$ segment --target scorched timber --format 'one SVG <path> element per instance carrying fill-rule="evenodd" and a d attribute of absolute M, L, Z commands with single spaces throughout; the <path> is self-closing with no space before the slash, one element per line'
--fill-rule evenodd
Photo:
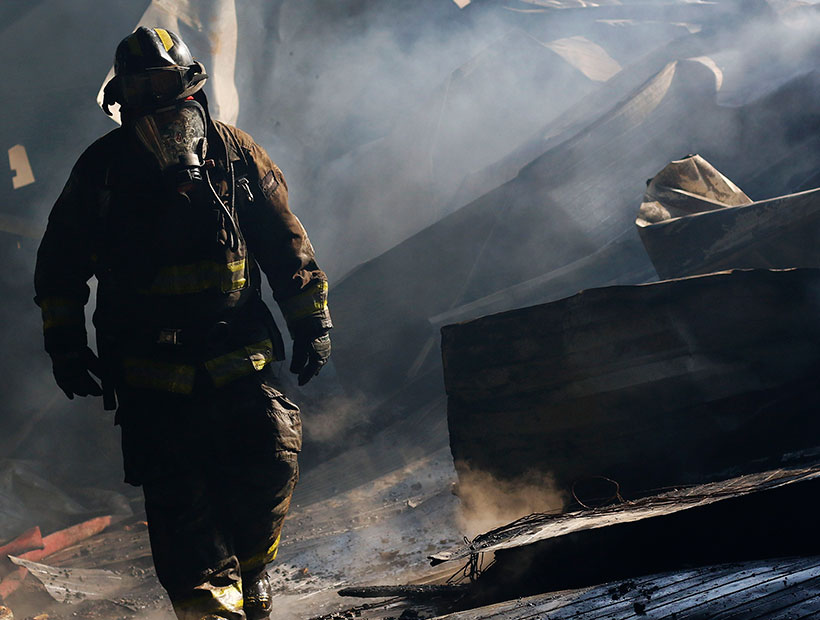
<path fill-rule="evenodd" d="M 432 561 L 464 560 L 477 554 L 494 553 L 495 562 L 472 584 L 472 602 L 480 604 L 543 592 L 582 587 L 659 572 L 729 562 L 820 554 L 820 540 L 816 535 L 816 516 L 812 506 L 820 485 L 820 462 L 807 466 L 777 469 L 667 492 L 636 500 L 594 509 L 562 514 L 532 515 L 477 537 L 469 545 L 433 556 Z"/>
<path fill-rule="evenodd" d="M 820 611 L 820 555 L 807 558 L 792 558 L 705 567 L 610 583 L 568 592 L 541 594 L 442 616 L 436 620 L 531 620 L 545 618 L 552 620 L 589 620 L 593 619 L 620 620 L 640 618 L 661 618 L 727 620 L 742 618 L 764 618 L 771 620 L 815 617 Z"/>
<path fill-rule="evenodd" d="M 642 240 L 661 279 L 706 273 L 732 268 L 765 268 L 820 267 L 820 188 L 804 192 L 752 203 L 748 205 L 730 207 L 674 218 L 639 228 Z"/>
<path fill-rule="evenodd" d="M 637 286 L 621 286 L 589 290 L 560 301 L 502 313 L 442 328 L 442 345 L 451 447 L 460 477 L 467 467 L 486 471 L 502 479 L 513 479 L 533 469 L 553 475 L 559 490 L 568 494 L 575 482 L 597 475 L 617 480 L 625 497 L 634 497 L 659 487 L 721 479 L 726 471 L 743 472 L 765 470 L 767 460 L 816 446 L 820 422 L 815 410 L 818 397 L 817 370 L 820 365 L 820 269 L 734 271 Z"/>

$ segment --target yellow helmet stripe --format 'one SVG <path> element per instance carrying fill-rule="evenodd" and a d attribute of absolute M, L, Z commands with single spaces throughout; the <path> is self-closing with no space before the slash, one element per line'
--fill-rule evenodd
<path fill-rule="evenodd" d="M 168 51 L 172 48 L 174 44 L 172 39 L 169 34 L 165 29 L 159 28 L 153 28 L 159 37 L 164 46 L 165 50 Z"/>

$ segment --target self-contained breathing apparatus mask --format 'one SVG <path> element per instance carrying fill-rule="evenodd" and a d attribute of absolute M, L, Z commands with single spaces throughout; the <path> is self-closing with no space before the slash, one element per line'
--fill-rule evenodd
<path fill-rule="evenodd" d="M 194 95 L 200 91 L 208 77 L 202 64 L 194 59 L 187 46 L 176 33 L 166 29 L 141 26 L 119 43 L 115 55 L 115 75 L 105 87 L 102 107 L 107 114 L 111 114 L 109 107 L 115 103 L 120 103 L 123 123 L 157 163 L 169 186 L 190 202 L 194 194 L 209 195 L 225 221 L 225 227 L 231 249 L 237 250 L 241 236 L 234 215 L 233 192 L 228 206 L 223 202 L 212 184 L 208 170 L 214 163 L 206 159 L 208 119 L 204 104 L 194 99 Z"/>
<path fill-rule="evenodd" d="M 179 193 L 184 194 L 193 189 L 195 185 L 203 180 L 202 173 L 207 147 L 207 123 L 205 111 L 201 105 L 191 98 L 173 102 L 168 105 L 132 119 L 134 132 L 138 140 L 156 160 L 163 175 Z"/>
<path fill-rule="evenodd" d="M 226 206 L 215 190 L 206 167 L 214 162 L 205 159 L 207 150 L 207 118 L 204 108 L 191 97 L 185 99 L 172 102 L 168 105 L 134 118 L 131 122 L 135 136 L 157 162 L 164 178 L 179 194 L 189 200 L 191 192 L 199 190 L 209 192 L 218 208 L 224 214 L 229 245 L 233 251 L 239 247 L 239 230 L 233 215 L 233 205 Z"/>

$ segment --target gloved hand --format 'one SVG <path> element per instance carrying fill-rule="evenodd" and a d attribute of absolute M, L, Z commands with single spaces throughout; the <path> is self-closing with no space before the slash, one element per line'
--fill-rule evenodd
<path fill-rule="evenodd" d="M 331 350 L 331 341 L 328 332 L 314 338 L 296 337 L 293 343 L 293 353 L 290 368 L 291 373 L 298 374 L 298 385 L 301 386 L 307 383 L 313 376 L 317 375 L 329 358 Z"/>
<path fill-rule="evenodd" d="M 79 350 L 51 354 L 53 372 L 56 382 L 69 399 L 73 399 L 75 394 L 81 396 L 102 396 L 102 388 L 89 373 L 89 369 L 99 376 L 100 371 L 98 359 L 90 348 L 86 347 Z"/>

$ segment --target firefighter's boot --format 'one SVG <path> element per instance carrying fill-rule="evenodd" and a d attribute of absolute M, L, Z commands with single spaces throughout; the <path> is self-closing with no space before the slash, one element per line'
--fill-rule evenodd
<path fill-rule="evenodd" d="M 248 581 L 243 580 L 243 587 L 244 609 L 247 620 L 267 620 L 270 614 L 272 594 L 270 581 L 266 571 L 262 570 L 259 574 L 254 577 L 248 577 Z"/>

